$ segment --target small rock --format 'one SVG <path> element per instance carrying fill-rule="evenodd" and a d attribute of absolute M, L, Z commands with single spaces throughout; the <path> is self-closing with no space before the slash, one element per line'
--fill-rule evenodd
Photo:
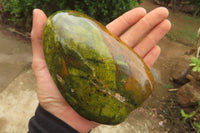
<path fill-rule="evenodd" d="M 192 84 L 190 83 L 188 83 L 184 85 L 180 88 L 179 89 L 177 93 L 177 100 L 179 104 L 183 107 L 187 107 L 197 105 L 198 101 L 200 101 L 200 82 L 197 82 L 196 80 L 196 82 Z"/>
<path fill-rule="evenodd" d="M 164 121 L 160 121 L 159 124 L 161 126 L 163 126 Z"/>
<path fill-rule="evenodd" d="M 192 83 L 196 82 L 196 80 L 191 74 L 187 74 L 186 77 L 189 81 L 190 79 L 190 83 Z"/>
<path fill-rule="evenodd" d="M 200 81 L 200 72 L 195 72 L 191 70 L 190 73 L 190 74 L 196 81 Z"/>
<path fill-rule="evenodd" d="M 182 57 L 178 59 L 177 58 L 177 62 L 172 69 L 171 76 L 171 78 L 170 78 L 174 83 L 182 85 L 190 81 L 186 78 L 187 73 L 189 72 L 190 68 L 189 63 L 190 65 L 190 58 L 189 56 L 185 56 L 183 57 Z"/>

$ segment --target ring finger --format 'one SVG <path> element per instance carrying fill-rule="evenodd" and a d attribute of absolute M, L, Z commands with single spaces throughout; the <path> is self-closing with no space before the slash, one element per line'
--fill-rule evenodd
<path fill-rule="evenodd" d="M 157 44 L 164 36 L 169 30 L 171 26 L 171 24 L 169 20 L 165 20 L 162 22 L 154 28 L 151 32 L 146 35 L 144 39 L 140 42 L 133 48 L 135 52 L 139 54 L 142 58 Z"/>

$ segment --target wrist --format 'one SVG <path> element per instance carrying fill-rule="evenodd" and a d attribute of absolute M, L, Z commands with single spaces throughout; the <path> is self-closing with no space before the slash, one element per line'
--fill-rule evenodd
<path fill-rule="evenodd" d="M 86 119 L 81 116 L 76 112 L 75 111 L 71 106 L 67 105 L 60 107 L 55 108 L 55 104 L 53 108 L 51 107 L 53 106 L 45 106 L 41 105 L 43 108 L 54 116 L 56 117 L 73 128 L 74 129 L 81 133 L 87 133 L 91 130 L 99 125 L 99 124 L 92 121 L 90 121 Z"/>
<path fill-rule="evenodd" d="M 28 133 L 56 133 L 54 132 L 64 133 L 68 132 L 73 133 L 78 133 L 78 131 L 73 128 L 69 125 L 59 119 L 47 111 L 41 106 L 39 105 L 35 113 L 35 116 L 30 119 L 29 124 Z"/>

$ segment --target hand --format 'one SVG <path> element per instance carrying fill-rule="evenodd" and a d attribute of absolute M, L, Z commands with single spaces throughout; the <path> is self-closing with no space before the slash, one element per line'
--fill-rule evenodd
<path fill-rule="evenodd" d="M 139 54 L 143 59 L 146 64 L 150 67 L 152 66 L 157 59 L 160 53 L 160 47 L 156 45 L 164 36 L 170 29 L 171 25 L 170 21 L 165 18 L 167 18 L 169 13 L 167 9 L 162 7 L 160 7 L 156 9 L 147 14 L 144 8 L 136 8 L 129 11 L 124 14 L 106 26 L 111 32 L 117 36 L 128 45 L 133 48 L 135 52 Z"/>
<path fill-rule="evenodd" d="M 80 132 L 87 132 L 93 128 L 100 125 L 96 123 L 85 119 L 75 112 L 62 96 L 53 81 L 47 67 L 44 56 L 43 52 L 42 39 L 42 35 L 44 27 L 46 23 L 47 19 L 46 15 L 39 9 L 35 9 L 33 12 L 33 25 L 31 34 L 33 54 L 33 60 L 32 67 L 36 77 L 37 81 L 37 93 L 40 104 L 43 108 L 60 119 L 68 124 L 75 129 Z M 166 19 L 168 15 L 168 11 L 164 8 L 158 8 L 154 10 L 146 15 L 146 11 L 142 8 L 136 8 L 129 11 L 106 26 L 114 34 L 120 37 L 122 41 L 131 47 L 142 57 L 149 67 L 153 65 L 160 53 L 160 48 L 155 44 L 170 30 L 170 22 Z"/>

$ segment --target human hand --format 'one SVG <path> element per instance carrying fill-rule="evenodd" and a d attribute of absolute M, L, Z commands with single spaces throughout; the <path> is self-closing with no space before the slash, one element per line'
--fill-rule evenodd
<path fill-rule="evenodd" d="M 44 27 L 46 23 L 47 19 L 46 15 L 39 9 L 35 9 L 33 13 L 33 25 L 31 34 L 33 54 L 33 62 L 32 67 L 36 77 L 37 83 L 37 93 L 40 104 L 43 108 L 55 116 L 68 124 L 75 129 L 80 132 L 87 132 L 93 128 L 100 125 L 96 123 L 85 119 L 75 112 L 62 96 L 55 84 L 48 70 L 45 60 L 43 51 L 42 40 L 42 36 Z M 167 32 L 170 28 L 170 22 L 166 19 L 168 15 L 168 11 L 164 8 L 159 8 L 147 14 L 143 8 L 135 8 L 107 25 L 107 27 L 112 33 L 121 38 L 121 40 L 131 47 L 142 57 L 149 67 L 152 66 L 158 57 L 160 52 L 160 48 L 156 44 Z"/>
<path fill-rule="evenodd" d="M 127 12 L 106 26 L 112 33 L 119 37 L 124 42 L 129 46 L 133 48 L 136 53 L 143 58 L 144 62 L 150 67 L 154 64 L 158 57 L 160 53 L 160 48 L 157 44 L 171 28 L 171 24 L 169 20 L 165 19 L 168 17 L 168 11 L 166 8 L 162 7 L 157 8 L 147 14 L 145 9 L 140 7 L 131 10 Z"/>

